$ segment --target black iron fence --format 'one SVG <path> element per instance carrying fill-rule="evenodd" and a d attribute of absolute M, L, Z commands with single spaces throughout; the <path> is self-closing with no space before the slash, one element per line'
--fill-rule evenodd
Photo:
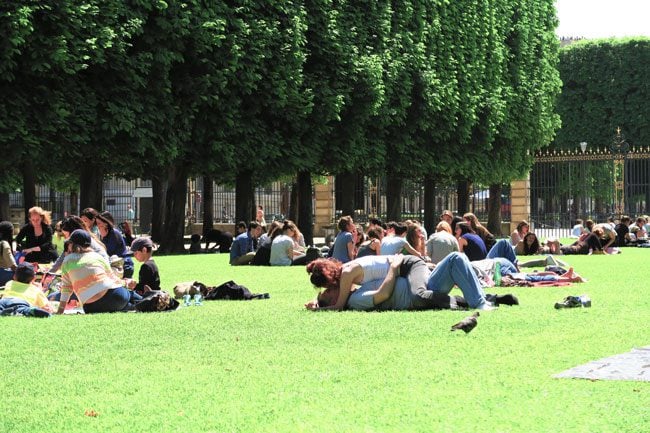
<path fill-rule="evenodd" d="M 599 148 L 586 150 L 542 152 L 536 156 L 534 166 L 530 176 L 531 220 L 537 233 L 547 231 L 557 236 L 568 236 L 570 229 L 577 219 L 591 219 L 597 222 L 605 222 L 608 218 L 619 219 L 622 215 L 637 216 L 649 213 L 650 193 L 650 148 L 631 148 L 624 152 Z"/>
<path fill-rule="evenodd" d="M 104 183 L 103 210 L 111 211 L 116 222 L 132 219 L 128 212 L 129 206 L 133 209 L 135 228 L 138 232 L 149 232 L 151 223 L 151 215 L 153 207 L 151 182 L 139 179 L 129 181 L 118 178 L 109 178 Z M 362 223 L 367 221 L 369 217 L 377 217 L 385 220 L 387 212 L 386 187 L 386 179 L 382 177 L 370 177 L 360 176 L 356 186 L 355 194 L 356 200 L 355 220 Z M 292 182 L 273 182 L 256 188 L 255 193 L 256 203 L 264 207 L 266 221 L 281 220 L 289 214 L 292 198 Z M 52 212 L 52 221 L 58 221 L 68 214 L 77 214 L 79 210 L 78 194 L 74 192 L 61 192 L 45 185 L 38 185 L 36 189 L 36 205 Z M 405 180 L 403 185 L 402 202 L 402 219 L 415 219 L 422 220 L 424 216 L 424 187 L 421 181 L 414 180 Z M 235 223 L 235 188 L 223 185 L 214 185 L 213 215 L 216 223 Z M 188 193 L 186 208 L 187 223 L 201 223 L 205 198 L 202 178 L 188 179 Z M 457 213 L 458 207 L 458 198 L 456 184 L 442 184 L 436 185 L 435 206 L 434 212 L 440 214 L 445 208 Z M 474 185 L 470 188 L 469 209 L 482 220 L 486 222 L 489 191 L 488 186 Z M 503 185 L 501 203 L 502 221 L 510 221 L 510 185 Z M 23 195 L 20 191 L 10 194 L 10 208 L 23 209 Z M 333 224 L 341 216 L 334 199 L 331 212 Z M 335 198 L 334 181 L 327 179 L 331 197 Z M 312 208 L 316 209 L 315 200 Z"/>
<path fill-rule="evenodd" d="M 358 209 L 355 212 L 354 220 L 362 223 L 371 217 L 376 217 L 385 221 L 387 213 L 386 186 L 386 177 L 361 177 L 362 181 L 357 183 L 355 194 Z M 404 179 L 402 188 L 401 203 L 402 219 L 416 219 L 420 221 L 424 220 L 424 186 L 421 180 Z M 458 191 L 455 183 L 437 183 L 435 190 L 434 213 L 438 215 L 444 210 L 449 210 L 458 214 Z M 470 188 L 468 204 L 469 210 L 475 214 L 482 221 L 487 221 L 489 193 L 489 186 L 474 184 Z M 501 201 L 501 221 L 510 221 L 510 184 L 502 185 Z M 341 210 L 337 208 L 334 220 L 341 216 Z"/>

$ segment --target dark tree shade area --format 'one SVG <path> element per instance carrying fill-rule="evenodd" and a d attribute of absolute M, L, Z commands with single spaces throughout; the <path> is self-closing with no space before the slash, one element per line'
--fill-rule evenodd
<path fill-rule="evenodd" d="M 560 123 L 553 106 L 560 89 L 554 0 L 481 2 L 363 0 L 359 1 L 301 0 L 232 2 L 207 0 L 137 2 L 121 0 L 64 0 L 44 2 L 6 0 L 0 6 L 0 147 L 0 211 L 6 208 L 6 192 L 23 188 L 27 208 L 33 203 L 33 184 L 44 183 L 79 192 L 81 206 L 101 207 L 102 178 L 112 175 L 152 179 L 154 200 L 152 233 L 165 253 L 182 250 L 187 176 L 204 176 L 218 183 L 237 185 L 236 220 L 252 220 L 255 208 L 254 186 L 289 176 L 296 178 L 298 208 L 295 213 L 302 231 L 311 237 L 311 186 L 314 177 L 329 173 L 356 180 L 360 173 L 386 173 L 391 180 L 388 201 L 392 218 L 399 218 L 400 185 L 403 179 L 427 179 L 427 188 L 434 188 L 437 181 L 475 181 L 498 184 L 520 175 L 530 167 L 532 151 L 550 143 Z M 603 97 L 625 106 L 646 94 L 647 79 L 631 86 L 635 61 L 619 67 L 618 79 L 625 80 L 624 94 L 605 93 Z M 565 83 L 582 97 L 591 91 L 587 68 L 581 77 Z M 614 63 L 615 45 L 603 50 L 599 69 Z M 586 59 L 592 54 L 575 49 L 562 54 Z M 603 121 L 589 110 L 592 121 L 586 130 Z M 354 182 L 341 182 L 341 188 L 353 188 Z M 575 135 L 559 136 L 558 141 L 573 139 Z"/>

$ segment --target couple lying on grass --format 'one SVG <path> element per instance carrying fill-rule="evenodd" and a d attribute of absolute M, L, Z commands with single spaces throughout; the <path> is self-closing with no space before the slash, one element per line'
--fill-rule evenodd
<path fill-rule="evenodd" d="M 310 281 L 317 287 L 323 288 L 317 298 L 305 304 L 306 308 L 313 310 L 341 310 L 345 308 L 356 310 L 411 310 L 434 309 L 461 309 L 472 308 L 484 310 L 494 309 L 497 303 L 518 304 L 516 297 L 509 295 L 504 297 L 486 296 L 468 258 L 464 254 L 455 252 L 447 256 L 431 272 L 425 262 L 419 257 L 398 255 L 392 256 L 369 256 L 360 258 L 344 264 L 332 259 L 319 259 L 307 265 L 307 272 L 311 274 Z M 463 291 L 463 297 L 448 295 L 455 284 Z"/>
<path fill-rule="evenodd" d="M 431 270 L 423 260 L 414 256 L 369 256 L 360 258 L 344 264 L 336 260 L 328 259 L 319 259 L 307 265 L 307 271 L 310 275 L 310 280 L 315 287 L 324 288 L 315 299 L 305 304 L 306 308 L 313 310 L 342 310 L 346 308 L 356 310 L 410 310 L 433 309 L 461 309 L 472 308 L 484 310 L 494 309 L 498 304 L 518 304 L 517 298 L 512 295 L 486 295 L 477 275 L 478 262 L 470 262 L 464 253 L 453 252 L 446 257 Z M 481 261 L 489 267 L 498 271 L 500 275 L 518 275 L 516 258 L 513 253 L 511 258 L 495 257 Z M 533 273 L 534 277 L 562 282 L 582 282 L 582 278 L 570 270 L 560 276 L 554 273 Z M 449 296 L 450 292 L 455 285 L 462 291 L 463 296 Z M 512 249 L 508 246 L 507 256 L 511 254 Z"/>

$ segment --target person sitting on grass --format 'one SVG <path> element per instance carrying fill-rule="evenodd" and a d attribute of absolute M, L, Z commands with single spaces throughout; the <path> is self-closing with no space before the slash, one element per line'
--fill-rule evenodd
<path fill-rule="evenodd" d="M 308 259 L 303 250 L 297 249 L 293 239 L 298 229 L 294 222 L 290 220 L 285 220 L 281 228 L 273 233 L 272 238 L 270 259 L 269 261 L 271 266 L 279 266 L 302 265 L 306 264 Z"/>
<path fill-rule="evenodd" d="M 485 243 L 479 235 L 475 233 L 471 226 L 468 222 L 460 222 L 456 224 L 455 233 L 454 233 L 458 242 L 460 252 L 464 253 L 468 257 L 470 261 L 481 260 L 487 257 L 487 249 Z"/>
<path fill-rule="evenodd" d="M 256 247 L 256 241 L 261 235 L 263 230 L 260 224 L 255 221 L 251 221 L 248 225 L 247 230 L 236 236 L 231 246 L 230 253 L 230 265 L 234 266 L 245 265 L 249 264 L 255 255 Z"/>
<path fill-rule="evenodd" d="M 403 250 L 409 254 L 422 258 L 422 254 L 411 246 L 406 238 L 408 228 L 407 224 L 391 222 L 389 225 L 388 235 L 384 236 L 382 240 L 380 254 L 391 256 L 402 252 Z"/>
<path fill-rule="evenodd" d="M 494 306 L 485 300 L 485 295 L 469 261 L 466 256 L 459 253 L 452 253 L 439 263 L 432 272 L 421 258 L 409 256 L 402 259 L 399 276 L 407 277 L 409 288 L 413 295 L 412 301 L 414 309 L 429 308 L 431 304 L 440 294 L 447 295 L 456 284 L 460 288 L 470 308 L 483 309 L 490 309 Z M 307 272 L 311 274 L 310 279 L 314 285 L 337 293 L 336 302 L 320 308 L 317 301 L 308 304 L 307 308 L 341 310 L 346 306 L 349 297 L 355 285 L 362 285 L 369 281 L 385 278 L 391 263 L 397 256 L 366 256 L 344 264 L 335 260 L 321 259 L 316 260 L 307 266 Z"/>
<path fill-rule="evenodd" d="M 192 234 L 190 238 L 190 241 L 189 254 L 199 254 L 202 252 L 201 245 L 201 236 L 198 234 Z"/>
<path fill-rule="evenodd" d="M 52 314 L 52 308 L 40 285 L 35 282 L 35 270 L 33 265 L 27 261 L 17 265 L 13 280 L 7 283 L 3 295 L 3 299 L 8 298 L 17 298 L 27 302 L 32 307 L 40 308 Z"/>
<path fill-rule="evenodd" d="M 152 258 L 153 250 L 153 243 L 149 237 L 140 237 L 135 239 L 131 245 L 129 254 L 132 254 L 135 259 L 142 264 L 140 267 L 137 283 L 135 280 L 127 280 L 127 288 L 140 295 L 142 295 L 153 290 L 161 290 L 160 283 L 160 278 L 158 268 L 155 262 Z"/>
<path fill-rule="evenodd" d="M 592 232 L 582 236 L 572 244 L 567 246 L 561 246 L 560 249 L 561 253 L 567 255 L 573 255 L 578 254 L 582 255 L 601 254 L 607 254 L 603 247 L 600 239 L 604 234 L 602 229 L 594 227 Z"/>
<path fill-rule="evenodd" d="M 0 224 L 0 286 L 4 286 L 9 281 L 13 278 L 16 265 L 13 248 L 13 224 L 8 221 L 2 221 Z"/>
<path fill-rule="evenodd" d="M 436 232 L 430 236 L 426 243 L 426 250 L 427 254 L 431 259 L 432 263 L 437 264 L 448 255 L 453 252 L 459 252 L 459 247 L 458 242 L 452 233 L 450 225 L 445 221 L 440 221 L 436 227 Z"/>
<path fill-rule="evenodd" d="M 115 275 L 106 259 L 91 249 L 91 237 L 87 230 L 79 229 L 73 232 L 66 244 L 66 255 L 61 268 L 61 295 L 57 314 L 63 314 L 73 292 L 82 304 L 86 314 L 133 310 L 134 302 L 142 298 L 132 293 L 124 286 L 124 282 Z"/>
<path fill-rule="evenodd" d="M 383 237 L 383 229 L 375 227 L 367 230 L 367 235 L 368 239 L 361 244 L 358 250 L 356 258 L 372 255 L 379 255 L 381 247 L 381 241 Z"/>
<path fill-rule="evenodd" d="M 357 235 L 355 226 L 351 216 L 344 216 L 339 219 L 337 226 L 339 230 L 334 242 L 333 248 L 332 257 L 344 263 L 348 262 L 354 259 L 357 253 L 356 246 Z"/>
<path fill-rule="evenodd" d="M 109 257 L 116 256 L 123 260 L 123 277 L 128 278 L 132 278 L 134 271 L 134 264 L 131 258 L 127 254 L 128 250 L 123 236 L 114 226 L 114 220 L 112 216 L 109 212 L 103 212 L 96 215 L 95 222 L 100 234 L 100 239 L 106 248 L 106 251 Z"/>

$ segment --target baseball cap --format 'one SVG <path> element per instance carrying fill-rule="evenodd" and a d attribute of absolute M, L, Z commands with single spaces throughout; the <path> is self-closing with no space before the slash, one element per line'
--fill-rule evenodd
<path fill-rule="evenodd" d="M 130 247 L 129 255 L 132 255 L 135 251 L 139 251 L 143 249 L 145 247 L 147 247 L 153 250 L 154 245 L 153 244 L 153 243 L 149 237 L 139 237 L 135 239 L 134 239 Z"/>
<path fill-rule="evenodd" d="M 77 229 L 72 232 L 69 239 L 73 244 L 78 246 L 87 247 L 91 245 L 91 238 L 90 234 L 86 231 L 82 229 Z"/>

